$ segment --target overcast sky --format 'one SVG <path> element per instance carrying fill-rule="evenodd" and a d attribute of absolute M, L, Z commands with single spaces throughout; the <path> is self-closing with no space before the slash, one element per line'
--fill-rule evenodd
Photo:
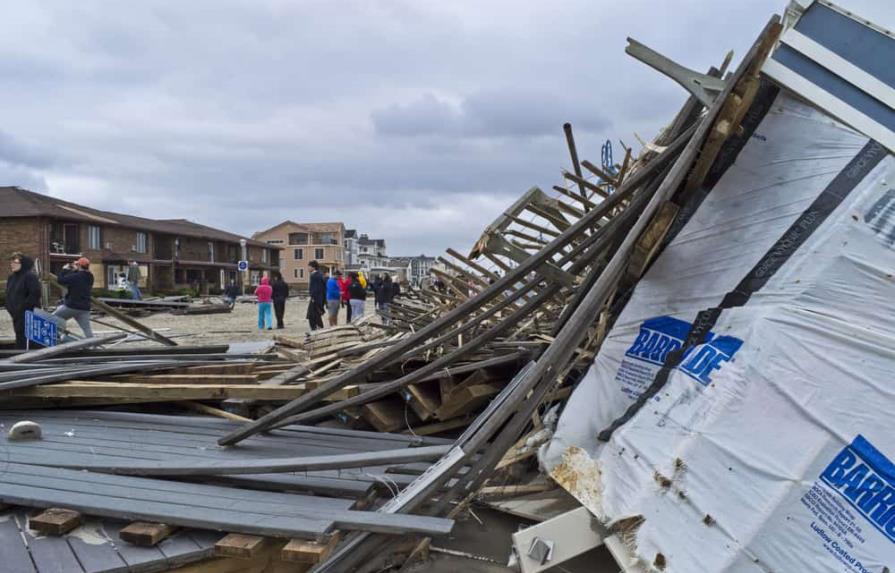
<path fill-rule="evenodd" d="M 0 185 L 16 185 L 95 207 L 156 218 L 186 218 L 248 235 L 283 221 L 337 221 L 387 241 L 390 254 L 439 254 L 448 246 L 467 250 L 485 225 L 533 184 L 549 190 L 569 163 L 561 124 L 573 123 L 581 157 L 599 164 L 601 143 L 610 138 L 618 161 L 622 153 L 619 140 L 638 149 L 635 133 L 648 140 L 671 118 L 686 97 L 679 86 L 624 54 L 627 35 L 699 71 L 720 63 L 729 48 L 738 62 L 773 12 L 783 12 L 784 0 L 390 1 L 170 0 L 5 2 L 0 32 Z M 895 27 L 895 3 L 890 0 L 842 0 L 843 4 L 889 28 Z"/>

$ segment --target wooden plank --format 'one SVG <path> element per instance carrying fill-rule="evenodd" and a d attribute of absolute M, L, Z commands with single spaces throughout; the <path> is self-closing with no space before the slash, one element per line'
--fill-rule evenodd
<path fill-rule="evenodd" d="M 170 568 L 171 567 L 193 562 L 208 558 L 214 555 L 214 545 L 205 547 L 201 546 L 184 530 L 176 531 L 173 535 L 162 540 L 157 546 L 163 552 Z"/>
<path fill-rule="evenodd" d="M 84 569 L 80 565 L 77 557 L 65 537 L 53 537 L 43 536 L 31 537 L 26 534 L 29 551 L 38 572 L 67 573 L 84 573 Z"/>
<path fill-rule="evenodd" d="M 65 383 L 25 388 L 2 393 L 2 400 L 34 398 L 107 398 L 140 401 L 220 400 L 234 398 L 281 401 L 290 400 L 303 394 L 305 390 L 301 387 L 254 384 L 250 385 L 236 384 L 231 385 L 203 384 L 164 384 L 160 385 L 152 384 L 80 381 L 73 381 Z"/>
<path fill-rule="evenodd" d="M 19 364 L 36 362 L 71 352 L 78 351 L 117 341 L 126 338 L 127 334 L 117 333 L 103 337 L 90 338 L 78 340 L 19 354 L 1 361 L 10 364 Z"/>
<path fill-rule="evenodd" d="M 174 525 L 278 537 L 303 537 L 315 539 L 335 525 L 339 528 L 396 533 L 412 532 L 438 535 L 451 532 L 452 521 L 422 516 L 341 510 L 343 500 L 316 499 L 308 496 L 270 492 L 249 492 L 205 484 L 178 484 L 177 490 L 172 490 L 168 481 L 119 476 L 13 463 L 5 464 L 4 480 L 0 482 L 0 500 L 32 507 L 53 507 L 64 503 L 69 507 L 91 515 L 145 521 L 170 523 Z M 334 502 L 338 507 L 326 506 Z"/>
<path fill-rule="evenodd" d="M 127 461 L 123 463 L 98 462 L 91 460 L 74 460 L 63 455 L 47 454 L 40 464 L 60 468 L 67 468 L 119 475 L 164 476 L 190 476 L 256 474 L 343 469 L 422 461 L 435 461 L 450 451 L 451 445 L 430 446 L 315 456 L 264 459 L 224 459 Z"/>
<path fill-rule="evenodd" d="M 230 374 L 212 375 L 200 374 L 196 375 L 190 374 L 131 374 L 133 375 L 119 376 L 112 377 L 116 381 L 141 384 L 175 384 L 179 385 L 190 384 L 213 384 L 217 385 L 230 384 L 254 384 L 258 382 L 258 375 L 250 374 Z"/>
<path fill-rule="evenodd" d="M 283 335 L 278 334 L 273 337 L 274 341 L 278 344 L 289 348 L 300 349 L 304 349 L 304 340 L 293 338 Z"/>
<path fill-rule="evenodd" d="M 2 556 L 3 568 L 10 573 L 36 573 L 23 537 L 29 534 L 20 531 L 14 514 L 5 514 L 0 521 L 0 556 Z"/>
<path fill-rule="evenodd" d="M 29 528 L 35 530 L 44 535 L 55 536 L 61 536 L 80 525 L 82 517 L 79 512 L 63 508 L 59 508 L 51 507 L 37 515 L 29 518 Z"/>
<path fill-rule="evenodd" d="M 129 543 L 140 546 L 153 546 L 169 536 L 176 531 L 176 527 L 167 524 L 159 523 L 137 522 L 133 522 L 119 531 L 119 538 Z"/>
<path fill-rule="evenodd" d="M 249 535 L 230 533 L 214 545 L 214 554 L 219 557 L 234 557 L 242 559 L 252 558 L 262 550 L 267 541 L 264 537 Z"/>
<path fill-rule="evenodd" d="M 660 248 L 680 209 L 676 204 L 667 200 L 659 209 L 656 215 L 642 235 L 638 239 L 632 250 L 626 274 L 626 281 L 635 281 L 640 278 L 653 258 Z"/>
<path fill-rule="evenodd" d="M 87 520 L 84 525 L 86 530 L 91 532 L 89 539 L 94 533 L 107 540 L 103 544 L 91 539 L 90 544 L 80 537 L 77 530 L 71 535 L 67 535 L 65 539 L 81 567 L 88 572 L 119 573 L 125 573 L 129 570 L 127 564 L 105 532 L 103 522 L 96 520 Z"/>

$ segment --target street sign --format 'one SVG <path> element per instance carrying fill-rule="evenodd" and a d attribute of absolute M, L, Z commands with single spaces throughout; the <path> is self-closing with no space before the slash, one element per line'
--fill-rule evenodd
<path fill-rule="evenodd" d="M 52 321 L 34 314 L 32 311 L 26 311 L 25 316 L 25 334 L 27 339 L 41 345 L 49 347 L 57 345 L 58 335 L 57 325 Z"/>
<path fill-rule="evenodd" d="M 243 272 L 248 271 L 249 267 L 249 262 L 246 260 L 242 260 L 238 261 L 238 271 Z"/>

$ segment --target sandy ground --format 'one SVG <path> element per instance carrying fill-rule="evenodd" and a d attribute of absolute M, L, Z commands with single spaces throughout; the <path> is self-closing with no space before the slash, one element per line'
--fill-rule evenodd
<path fill-rule="evenodd" d="M 294 297 L 287 300 L 284 319 L 285 329 L 261 330 L 257 329 L 257 306 L 253 303 L 237 303 L 231 313 L 202 315 L 175 315 L 168 313 L 159 313 L 137 318 L 141 323 L 182 344 L 199 345 L 272 340 L 274 335 L 279 334 L 291 337 L 303 337 L 309 330 L 306 317 L 307 299 Z M 93 326 L 94 334 L 112 333 L 115 329 L 102 323 L 127 326 L 108 316 L 97 316 Z M 14 338 L 11 320 L 7 312 L 0 312 L 0 338 Z M 72 319 L 68 326 L 76 335 L 80 335 L 80 329 Z M 345 309 L 341 308 L 338 322 L 341 326 L 346 323 Z M 367 302 L 366 314 L 372 313 L 372 301 Z"/>

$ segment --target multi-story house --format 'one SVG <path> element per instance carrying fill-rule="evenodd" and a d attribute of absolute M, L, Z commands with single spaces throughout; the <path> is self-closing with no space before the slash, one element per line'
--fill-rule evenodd
<path fill-rule="evenodd" d="M 39 273 L 57 273 L 66 264 L 82 256 L 90 259 L 96 288 L 114 288 L 120 273 L 125 272 L 129 261 L 136 261 L 141 268 L 142 282 L 141 287 L 151 292 L 171 292 L 184 287 L 198 288 L 202 292 L 216 292 L 231 281 L 242 285 L 244 274 L 237 271 L 237 263 L 246 255 L 250 265 L 246 279 L 256 285 L 263 274 L 277 268 L 279 252 L 264 243 L 182 219 L 158 220 L 99 210 L 15 187 L 0 187 L 0 252 L 5 256 L 18 251 L 35 258 Z M 0 265 L 0 278 L 5 279 L 8 273 L 8 265 Z"/>
<path fill-rule="evenodd" d="M 376 268 L 389 267 L 389 262 L 386 251 L 386 244 L 384 239 L 370 239 L 367 234 L 361 234 L 357 240 L 358 248 L 358 264 L 360 268 L 368 271 Z"/>
<path fill-rule="evenodd" d="M 358 232 L 354 229 L 349 229 L 345 231 L 344 240 L 344 248 L 345 264 L 346 268 L 352 269 L 359 268 L 358 251 Z"/>
<path fill-rule="evenodd" d="M 345 268 L 344 244 L 345 226 L 342 222 L 326 223 L 298 223 L 288 220 L 266 230 L 255 233 L 253 238 L 279 250 L 280 269 L 287 283 L 298 289 L 304 289 L 308 287 L 309 276 L 308 263 L 315 259 L 323 272 L 330 273 L 337 269 Z"/>
<path fill-rule="evenodd" d="M 421 285 L 424 279 L 430 276 L 431 270 L 436 263 L 436 258 L 423 255 L 418 256 L 402 257 L 390 257 L 390 266 L 397 268 L 399 267 L 407 269 L 407 281 L 413 286 L 417 287 Z"/>

